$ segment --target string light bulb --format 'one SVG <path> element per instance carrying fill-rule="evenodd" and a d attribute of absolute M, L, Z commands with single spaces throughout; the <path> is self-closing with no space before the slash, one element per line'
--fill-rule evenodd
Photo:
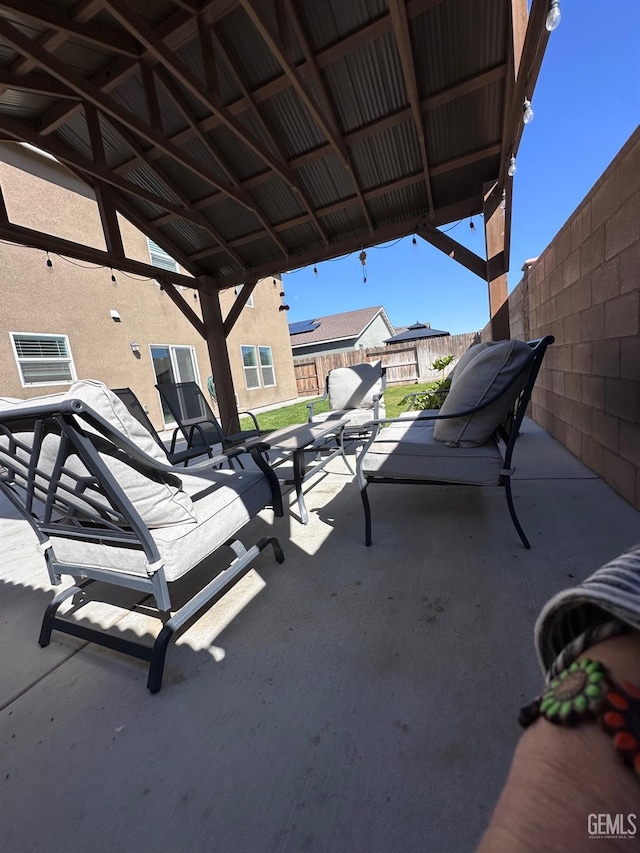
<path fill-rule="evenodd" d="M 474 223 L 472 217 L 470 220 L 469 227 L 471 232 L 474 233 L 476 229 L 476 227 Z"/>
<path fill-rule="evenodd" d="M 318 270 L 316 265 L 314 265 L 313 272 L 314 276 L 317 277 L 318 277 Z"/>
<path fill-rule="evenodd" d="M 113 272 L 113 270 L 111 267 L 111 281 L 115 283 L 116 283 L 116 278 Z"/>
<path fill-rule="evenodd" d="M 506 207 L 506 190 L 504 189 L 503 188 L 502 195 L 500 206 L 503 211 L 505 211 Z"/>
<path fill-rule="evenodd" d="M 516 163 L 515 156 L 511 155 L 510 161 L 508 169 L 508 175 L 509 177 L 513 177 L 515 175 L 516 171 Z"/>
<path fill-rule="evenodd" d="M 49 254 L 48 252 L 46 253 L 47 257 L 46 263 L 47 267 L 51 268 L 53 267 L 53 263 L 49 256 Z"/>
<path fill-rule="evenodd" d="M 415 236 L 415 234 L 412 239 L 412 245 L 414 249 L 417 249 L 417 240 Z"/>
<path fill-rule="evenodd" d="M 531 105 L 531 102 L 525 97 L 523 104 L 523 120 L 524 124 L 529 124 L 533 120 L 534 116 L 534 112 Z"/>
<path fill-rule="evenodd" d="M 557 28 L 561 20 L 561 13 L 559 0 L 551 0 L 545 23 L 547 31 L 551 32 Z"/>

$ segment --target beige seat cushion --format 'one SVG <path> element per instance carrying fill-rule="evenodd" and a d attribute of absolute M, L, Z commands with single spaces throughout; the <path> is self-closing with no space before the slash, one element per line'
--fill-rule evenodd
<path fill-rule="evenodd" d="M 525 343 L 517 340 L 510 340 L 478 345 L 477 352 L 465 362 L 461 371 L 457 372 L 449 393 L 440 411 L 441 415 L 470 410 L 497 396 L 495 402 L 473 414 L 460 417 L 436 421 L 434 436 L 436 441 L 453 446 L 464 447 L 483 446 L 507 416 L 524 385 L 533 361 L 532 349 Z"/>
<path fill-rule="evenodd" d="M 354 426 L 360 426 L 365 423 L 374 419 L 376 416 L 374 412 L 374 404 L 366 408 L 358 408 L 343 410 L 338 410 L 314 414 L 313 419 L 313 423 L 324 422 L 330 420 L 347 420 L 350 425 L 346 427 L 347 431 Z M 383 418 L 385 415 L 385 408 L 384 401 L 382 398 L 379 403 L 378 412 L 378 417 Z"/>
<path fill-rule="evenodd" d="M 385 477 L 482 485 L 498 485 L 503 460 L 499 448 L 492 438 L 480 447 L 451 447 L 438 442 L 434 439 L 434 422 L 411 419 L 408 424 L 394 423 L 380 431 L 364 457 L 362 469 L 365 475 L 370 474 Z"/>
<path fill-rule="evenodd" d="M 182 576 L 234 535 L 265 506 L 271 505 L 272 493 L 266 477 L 259 471 L 208 470 L 203 472 L 181 474 L 185 491 L 193 503 L 197 523 L 184 523 L 151 530 L 163 563 L 167 580 L 172 581 Z M 139 550 L 52 537 L 55 553 L 58 560 L 80 566 L 87 565 L 147 577 L 150 573 L 143 553 Z"/>

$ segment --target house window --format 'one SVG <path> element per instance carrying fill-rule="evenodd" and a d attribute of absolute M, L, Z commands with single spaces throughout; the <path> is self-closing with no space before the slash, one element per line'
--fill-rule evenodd
<path fill-rule="evenodd" d="M 243 346 L 241 348 L 243 364 L 247 389 L 250 390 L 260 388 L 260 381 L 257 355 L 255 346 Z"/>
<path fill-rule="evenodd" d="M 23 387 L 42 385 L 70 384 L 77 378 L 67 335 L 38 334 L 28 333 L 10 333 L 13 348 Z"/>
<path fill-rule="evenodd" d="M 179 272 L 179 265 L 172 257 L 153 241 L 147 238 L 148 249 L 151 262 L 153 266 L 172 272 Z M 179 290 L 184 290 L 187 288 L 182 285 L 173 285 Z M 156 280 L 156 284 L 162 284 Z"/>
<path fill-rule="evenodd" d="M 179 271 L 179 267 L 176 261 L 154 242 L 148 238 L 147 239 L 149 254 L 152 265 L 168 271 L 177 272 Z"/>
<path fill-rule="evenodd" d="M 260 363 L 262 378 L 262 383 L 264 387 L 272 387 L 276 385 L 275 373 L 273 364 L 272 349 L 268 346 L 260 346 L 259 348 Z"/>
<path fill-rule="evenodd" d="M 253 292 L 248 298 L 246 304 L 245 302 L 245 307 L 254 308 Z M 244 286 L 245 285 L 237 285 L 234 290 L 236 297 L 240 294 Z"/>

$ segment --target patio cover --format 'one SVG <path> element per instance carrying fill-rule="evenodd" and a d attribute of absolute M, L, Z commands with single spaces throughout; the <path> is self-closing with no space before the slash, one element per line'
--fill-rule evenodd
<path fill-rule="evenodd" d="M 27 142 L 51 154 L 94 188 L 103 225 L 105 252 L 11 224 L 4 203 L 0 203 L 0 238 L 131 272 L 163 278 L 168 295 L 207 340 L 224 421 L 236 411 L 225 340 L 258 279 L 415 232 L 487 281 L 494 337 L 508 337 L 506 309 L 511 183 L 506 168 L 520 141 L 524 97 L 531 99 L 548 37 L 544 23 L 549 0 L 533 0 L 529 15 L 526 0 L 142 0 L 119 0 L 0 0 L 0 135 L 7 140 Z M 123 215 L 177 260 L 193 277 L 163 272 L 125 256 L 115 212 Z M 488 256 L 482 259 L 437 227 L 482 212 Z M 246 283 L 229 314 L 223 318 L 217 293 L 238 283 Z M 204 323 L 173 284 L 198 288 Z"/>

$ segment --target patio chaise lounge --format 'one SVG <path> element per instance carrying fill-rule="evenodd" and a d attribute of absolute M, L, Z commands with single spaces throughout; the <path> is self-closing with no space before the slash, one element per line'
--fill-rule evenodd
<path fill-rule="evenodd" d="M 384 396 L 386 385 L 386 369 L 379 361 L 375 363 L 364 363 L 330 370 L 326 378 L 324 395 L 320 398 L 307 403 L 309 422 L 316 423 L 328 420 L 348 420 L 345 430 L 345 437 L 349 436 L 368 435 L 369 429 L 362 426 L 375 419 L 384 418 L 385 413 Z M 330 408 L 328 412 L 317 413 L 313 410 L 320 402 L 328 399 Z"/>
<path fill-rule="evenodd" d="M 555 340 L 551 335 L 528 343 L 515 340 L 475 344 L 462 356 L 453 373 L 450 392 L 440 410 L 414 411 L 393 419 L 377 419 L 371 422 L 372 434 L 357 457 L 357 475 L 365 516 L 365 544 L 371 545 L 371 513 L 367 490 L 370 483 L 405 483 L 493 486 L 504 486 L 510 515 L 523 545 L 528 549 L 530 545 L 516 515 L 511 491 L 512 457 L 520 426 L 547 347 Z"/>
<path fill-rule="evenodd" d="M 282 515 L 282 502 L 278 482 L 257 446 L 252 452 L 257 469 L 239 471 L 214 469 L 216 457 L 187 469 L 172 467 L 154 439 L 101 382 L 74 382 L 67 394 L 23 401 L 0 400 L 0 488 L 31 526 L 39 541 L 52 584 L 59 585 L 63 575 L 71 576 L 74 584 L 53 598 L 46 611 L 40 633 L 40 645 L 47 646 L 53 629 L 150 661 L 147 687 L 153 692 L 160 690 L 167 647 L 175 633 L 217 599 L 252 566 L 258 553 L 271 544 L 279 563 L 285 559 L 277 539 L 266 536 L 247 549 L 234 535 L 263 508 L 272 506 L 276 515 Z M 109 600 L 116 586 L 141 592 L 140 598 L 154 598 L 164 624 L 152 648 L 57 615 L 58 607 L 69 598 L 83 599 L 82 591 L 93 581 L 102 581 Z M 225 545 L 233 556 L 227 568 L 206 579 L 189 601 L 172 614 L 171 586 Z M 230 454 L 247 452 L 239 447 Z"/>

